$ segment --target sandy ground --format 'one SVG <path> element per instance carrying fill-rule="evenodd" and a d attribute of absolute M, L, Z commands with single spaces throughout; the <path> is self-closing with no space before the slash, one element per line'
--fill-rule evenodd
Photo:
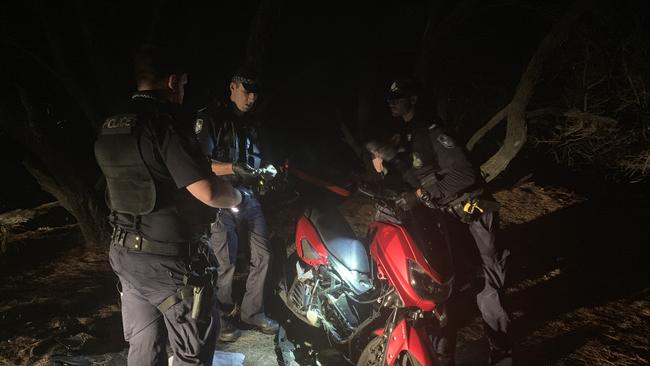
<path fill-rule="evenodd" d="M 499 239 L 511 252 L 509 275 L 508 303 L 513 315 L 513 338 L 519 363 L 529 365 L 647 365 L 650 361 L 650 281 L 647 272 L 648 245 L 647 214 L 634 209 L 634 202 L 614 198 L 609 201 L 585 197 L 563 188 L 529 182 L 494 195 L 502 204 L 501 214 L 503 230 Z M 125 365 L 125 343 L 122 338 L 116 281 L 107 261 L 106 248 L 80 249 L 81 237 L 75 225 L 59 218 L 56 225 L 49 226 L 41 221 L 38 228 L 21 223 L 3 226 L 3 249 L 6 253 L 0 259 L 0 365 L 51 365 L 55 355 L 76 355 L 80 365 Z M 245 353 L 247 365 L 276 365 L 288 360 L 282 359 L 279 338 L 245 330 L 238 342 L 218 345 L 217 350 Z M 469 298 L 463 326 L 459 333 L 458 358 L 459 365 L 484 365 L 487 346 L 482 334 L 480 319 L 473 301 Z M 275 207 L 268 221 L 274 230 L 274 244 L 290 242 L 293 224 L 302 207 L 298 205 Z M 361 197 L 352 197 L 341 206 L 356 232 L 362 235 L 373 212 L 372 204 Z M 274 299 L 268 311 L 277 316 L 283 310 Z M 300 325 L 288 326 L 288 338 L 302 332 Z M 309 364 L 297 356 L 291 364 Z M 241 273 L 238 280 L 243 283 L 245 273 Z M 328 364 L 343 365 L 339 360 Z"/>

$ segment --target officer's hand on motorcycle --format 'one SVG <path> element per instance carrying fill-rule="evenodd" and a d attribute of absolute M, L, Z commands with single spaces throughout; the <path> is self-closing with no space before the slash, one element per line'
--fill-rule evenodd
<path fill-rule="evenodd" d="M 375 141 L 371 141 L 365 144 L 366 149 L 372 154 L 374 158 L 379 158 L 383 161 L 389 162 L 396 156 L 397 150 L 393 146 Z"/>
<path fill-rule="evenodd" d="M 399 194 L 395 201 L 395 204 L 401 209 L 405 211 L 411 210 L 411 209 L 415 207 L 418 202 L 418 199 L 415 193 L 416 192 L 404 192 L 400 194 Z"/>
<path fill-rule="evenodd" d="M 235 174 L 243 178 L 247 178 L 252 177 L 256 175 L 256 170 L 251 167 L 248 164 L 241 162 L 237 163 L 233 163 L 232 165 L 232 169 Z"/>
<path fill-rule="evenodd" d="M 383 161 L 384 160 L 380 158 L 382 157 L 377 156 L 373 157 L 372 162 L 374 170 L 378 173 L 384 173 Z"/>

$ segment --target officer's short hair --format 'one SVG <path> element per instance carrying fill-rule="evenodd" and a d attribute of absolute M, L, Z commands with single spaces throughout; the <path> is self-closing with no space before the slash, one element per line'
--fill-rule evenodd
<path fill-rule="evenodd" d="M 134 56 L 134 77 L 137 82 L 155 82 L 174 74 L 180 75 L 186 72 L 179 52 L 174 52 L 172 48 L 151 44 L 145 44 L 138 49 Z"/>

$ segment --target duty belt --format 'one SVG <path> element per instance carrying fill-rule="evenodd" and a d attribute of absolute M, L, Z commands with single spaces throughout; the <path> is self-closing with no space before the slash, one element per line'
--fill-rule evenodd
<path fill-rule="evenodd" d="M 481 198 L 482 190 L 474 190 L 476 191 L 467 192 L 447 202 L 445 208 L 449 213 L 454 214 L 465 223 L 476 221 L 483 214 L 489 212 L 495 212 L 499 211 L 500 205 L 499 203 L 493 200 Z"/>
<path fill-rule="evenodd" d="M 121 246 L 129 249 L 133 251 L 139 251 L 144 253 L 168 256 L 188 256 L 190 252 L 189 244 L 161 243 L 145 239 L 142 235 L 130 232 L 118 227 L 115 227 L 111 236 L 111 244 Z"/>

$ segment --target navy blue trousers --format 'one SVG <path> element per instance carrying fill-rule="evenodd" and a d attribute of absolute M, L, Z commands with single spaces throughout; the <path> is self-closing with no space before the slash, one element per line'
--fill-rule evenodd
<path fill-rule="evenodd" d="M 218 214 L 216 222 L 212 225 L 211 245 L 218 262 L 217 298 L 221 305 L 224 312 L 230 311 L 234 305 L 232 297 L 233 279 L 235 268 L 240 233 L 246 235 L 250 246 L 251 258 L 245 293 L 241 305 L 241 319 L 250 322 L 255 316 L 264 312 L 263 303 L 264 286 L 269 266 L 270 256 L 270 251 L 268 247 L 268 228 L 259 200 L 250 192 L 244 192 L 242 203 L 236 212 L 230 209 L 221 209 Z"/>
<path fill-rule="evenodd" d="M 183 286 L 183 278 L 189 269 L 189 260 L 181 258 L 134 252 L 121 246 L 111 245 L 109 256 L 111 266 L 119 278 L 122 288 L 122 313 L 124 337 L 129 344 L 128 366 L 168 365 L 166 347 L 168 343 L 174 355 L 174 366 L 187 365 L 211 365 L 219 329 L 219 319 L 216 307 L 211 305 L 215 297 L 204 299 L 205 306 L 210 309 L 197 319 L 192 319 L 191 314 L 193 298 L 186 299 L 171 307 L 162 314 L 156 307 Z"/>

